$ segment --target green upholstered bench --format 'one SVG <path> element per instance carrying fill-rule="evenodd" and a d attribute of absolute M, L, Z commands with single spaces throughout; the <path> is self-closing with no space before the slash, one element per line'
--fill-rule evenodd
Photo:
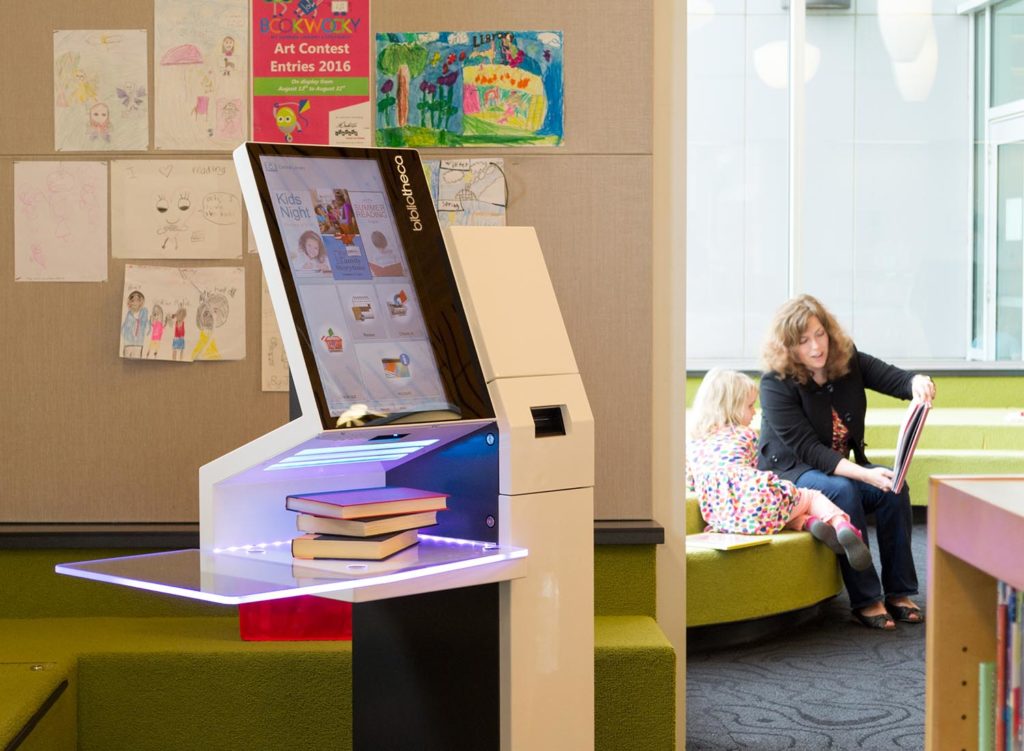
<path fill-rule="evenodd" d="M 351 748 L 351 644 L 347 642 L 246 642 L 239 640 L 236 610 L 61 576 L 52 572 L 55 563 L 128 554 L 126 550 L 0 550 L 0 733 L 0 749 L 17 742 L 22 751 L 217 749 L 293 747 L 337 751 Z M 595 745 L 599 751 L 672 749 L 674 740 L 675 653 L 654 619 L 654 545 L 599 545 L 595 553 L 596 602 L 595 631 Z"/>
<path fill-rule="evenodd" d="M 835 554 L 806 533 L 785 531 L 777 534 L 769 544 L 725 552 L 709 550 L 688 550 L 686 554 L 687 627 L 691 628 L 751 620 L 806 609 L 834 596 L 842 590 L 842 582 Z M 691 496 L 687 498 L 687 534 L 698 533 L 706 526 L 700 515 L 697 500 Z"/>
<path fill-rule="evenodd" d="M 594 559 L 595 583 L 595 748 L 599 751 L 670 751 L 675 748 L 675 651 L 656 622 L 656 544 L 596 544 Z"/>
<path fill-rule="evenodd" d="M 75 705 L 73 698 L 66 695 L 71 676 L 71 668 L 68 662 L 18 661 L 7 662 L 0 659 L 0 742 L 4 749 L 19 749 L 23 751 L 53 751 L 59 749 L 75 749 L 74 717 Z"/>

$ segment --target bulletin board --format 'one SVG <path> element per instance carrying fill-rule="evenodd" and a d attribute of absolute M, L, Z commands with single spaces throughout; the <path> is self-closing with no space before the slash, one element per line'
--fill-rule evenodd
<path fill-rule="evenodd" d="M 650 3 L 575 2 L 557 3 L 529 0 L 513 4 L 484 4 L 463 0 L 424 3 L 372 0 L 373 31 L 407 31 L 506 28 L 562 30 L 565 40 L 565 138 L 560 148 L 476 150 L 466 156 L 501 156 L 505 161 L 509 190 L 507 223 L 537 229 L 596 420 L 597 436 L 595 519 L 651 517 L 651 208 L 652 152 L 650 71 L 653 9 Z M 244 360 L 200 363 L 136 362 L 119 358 L 117 330 L 124 304 L 124 259 L 109 258 L 107 282 L 15 283 L 13 252 L 6 252 L 0 265 L 0 462 L 0 525 L 55 523 L 164 524 L 197 522 L 199 466 L 288 421 L 288 394 L 261 391 L 260 271 L 257 257 L 245 251 L 239 261 L 188 260 L 189 266 L 230 265 L 245 267 L 246 355 Z M 13 4 L 4 11 L 9 33 L 0 49 L 0 88 L 8 104 L 0 149 L 0 240 L 9 251 L 13 244 L 13 171 L 15 161 L 70 160 L 229 158 L 229 152 L 145 151 L 58 154 L 54 151 L 53 34 L 54 29 L 147 29 L 152 54 L 153 2 L 111 4 L 88 0 L 57 0 L 48 4 Z M 452 156 L 438 149 L 422 154 L 427 159 Z"/>

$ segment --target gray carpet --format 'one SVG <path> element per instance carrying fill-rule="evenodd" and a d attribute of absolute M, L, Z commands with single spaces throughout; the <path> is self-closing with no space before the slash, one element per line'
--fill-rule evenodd
<path fill-rule="evenodd" d="M 687 655 L 687 751 L 778 750 L 853 750 L 924 749 L 925 627 L 897 623 L 897 631 L 888 633 L 867 629 L 851 620 L 845 592 L 825 605 L 822 618 L 781 635 L 752 645 Z M 926 524 L 914 524 L 913 547 L 921 594 L 915 601 L 925 607 L 926 571 Z"/>

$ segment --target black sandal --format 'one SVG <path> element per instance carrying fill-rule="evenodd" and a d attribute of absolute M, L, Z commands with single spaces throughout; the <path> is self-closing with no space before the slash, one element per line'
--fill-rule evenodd
<path fill-rule="evenodd" d="M 924 616 L 922 610 L 915 606 L 908 606 L 896 605 L 887 601 L 885 605 L 887 610 L 892 616 L 897 621 L 914 624 L 919 624 L 924 623 Z"/>
<path fill-rule="evenodd" d="M 869 628 L 886 631 L 890 631 L 895 630 L 896 626 L 892 616 L 888 612 L 869 616 L 860 611 L 853 611 L 852 613 L 855 619 L 861 624 Z"/>

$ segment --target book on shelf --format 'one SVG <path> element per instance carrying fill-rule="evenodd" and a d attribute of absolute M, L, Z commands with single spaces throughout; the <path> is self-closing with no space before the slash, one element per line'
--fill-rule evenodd
<path fill-rule="evenodd" d="M 300 532 L 359 537 L 366 537 L 404 530 L 431 526 L 437 523 L 437 511 L 424 511 L 422 512 L 372 517 L 361 519 L 343 519 L 319 516 L 300 512 L 297 516 L 297 527 Z"/>
<path fill-rule="evenodd" d="M 725 551 L 750 547 L 770 543 L 773 537 L 772 535 L 750 535 L 730 533 L 704 532 L 686 535 L 686 547 L 696 549 L 709 549 Z"/>
<path fill-rule="evenodd" d="M 1008 621 L 1009 586 L 1003 582 L 998 582 L 997 587 L 996 637 L 996 678 L 995 747 L 1001 751 L 1005 749 L 1006 739 L 1006 727 L 1005 718 L 1007 705 L 1006 698 L 1006 672 L 1007 668 L 1006 651 L 1006 636 Z"/>
<path fill-rule="evenodd" d="M 978 751 L 995 751 L 996 703 L 996 666 L 994 661 L 984 661 L 979 663 L 978 678 Z"/>
<path fill-rule="evenodd" d="M 444 510 L 447 502 L 447 495 L 434 492 L 403 487 L 381 487 L 374 488 L 288 495 L 286 499 L 286 509 L 318 516 L 342 519 L 363 519 L 371 517 Z"/>
<path fill-rule="evenodd" d="M 905 414 L 899 430 L 896 446 L 893 470 L 893 492 L 897 493 L 902 490 L 908 470 L 931 406 L 929 402 L 914 400 L 910 404 Z"/>
<path fill-rule="evenodd" d="M 317 534 L 308 534 L 292 539 L 292 557 L 300 559 L 337 559 L 382 560 L 419 542 L 417 529 L 409 529 L 396 532 L 368 537 L 353 537 Z"/>

